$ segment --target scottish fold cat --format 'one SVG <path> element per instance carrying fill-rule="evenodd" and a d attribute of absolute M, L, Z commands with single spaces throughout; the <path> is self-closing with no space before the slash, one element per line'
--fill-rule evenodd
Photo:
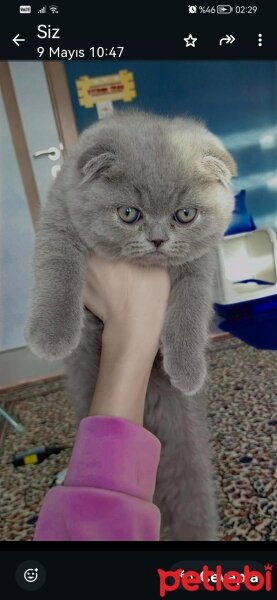
<path fill-rule="evenodd" d="M 24 331 L 26 340 L 33 353 L 49 360 L 64 359 L 68 388 L 75 407 L 78 420 L 86 415 L 92 398 L 98 370 L 101 347 L 102 322 L 83 306 L 82 295 L 85 273 L 85 257 L 92 251 L 103 257 L 151 266 L 162 265 L 170 272 L 171 291 L 158 354 L 154 362 L 147 392 L 145 412 L 145 426 L 161 440 L 162 450 L 154 501 L 160 508 L 164 519 L 170 523 L 172 539 L 181 540 L 214 540 L 217 535 L 217 514 L 209 451 L 205 396 L 206 366 L 205 351 L 208 340 L 209 321 L 212 314 L 212 294 L 215 259 L 214 251 L 229 224 L 234 204 L 230 181 L 236 170 L 235 162 L 219 140 L 199 121 L 189 118 L 168 118 L 138 111 L 123 110 L 97 123 L 83 132 L 64 164 L 51 188 L 36 231 L 34 255 L 34 284 L 30 314 Z"/>

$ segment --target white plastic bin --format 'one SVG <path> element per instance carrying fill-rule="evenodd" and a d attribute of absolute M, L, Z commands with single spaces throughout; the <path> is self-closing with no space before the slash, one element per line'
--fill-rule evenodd
<path fill-rule="evenodd" d="M 214 297 L 214 302 L 220 304 L 233 304 L 265 297 L 277 294 L 277 233 L 271 228 L 259 229 L 253 231 L 227 236 L 223 238 L 217 251 L 217 258 L 218 266 L 216 276 L 216 287 Z M 244 280 L 255 280 L 267 282 L 263 284 L 253 282 L 243 283 L 235 283 Z"/>

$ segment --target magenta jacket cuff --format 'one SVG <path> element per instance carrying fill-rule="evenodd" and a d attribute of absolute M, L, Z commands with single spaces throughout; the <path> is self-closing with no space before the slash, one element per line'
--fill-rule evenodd
<path fill-rule="evenodd" d="M 57 540 L 128 541 L 159 540 L 160 512 L 153 502 L 153 497 L 161 449 L 161 444 L 155 436 L 138 424 L 120 418 L 100 416 L 83 418 L 79 426 L 66 478 L 63 486 L 57 486 L 49 490 L 43 502 L 37 523 L 34 540 Z"/>

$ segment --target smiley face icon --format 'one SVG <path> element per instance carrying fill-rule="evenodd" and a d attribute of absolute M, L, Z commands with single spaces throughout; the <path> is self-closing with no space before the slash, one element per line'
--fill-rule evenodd
<path fill-rule="evenodd" d="M 30 569 L 26 569 L 24 573 L 24 577 L 25 581 L 29 583 L 33 583 L 37 581 L 38 577 L 38 568 L 28 568 Z"/>
<path fill-rule="evenodd" d="M 34 559 L 30 559 L 21 563 L 17 568 L 15 574 L 15 578 L 18 585 L 23 589 L 28 591 L 32 591 L 40 589 L 45 584 L 47 576 L 45 567 L 38 560 Z"/>

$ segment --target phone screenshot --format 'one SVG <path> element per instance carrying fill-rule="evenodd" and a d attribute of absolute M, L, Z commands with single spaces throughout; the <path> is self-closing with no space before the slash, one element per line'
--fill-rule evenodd
<path fill-rule="evenodd" d="M 158 5 L 71 3 L 44 4 L 37 0 L 25 4 L 12 0 L 5 6 L 0 25 L 0 589 L 4 596 L 48 598 L 70 593 L 84 597 L 182 598 L 188 592 L 216 592 L 221 598 L 232 592 L 255 592 L 259 598 L 277 594 L 277 404 L 276 400 L 277 342 L 277 78 L 276 5 L 266 2 L 220 4 L 206 0 Z"/>

